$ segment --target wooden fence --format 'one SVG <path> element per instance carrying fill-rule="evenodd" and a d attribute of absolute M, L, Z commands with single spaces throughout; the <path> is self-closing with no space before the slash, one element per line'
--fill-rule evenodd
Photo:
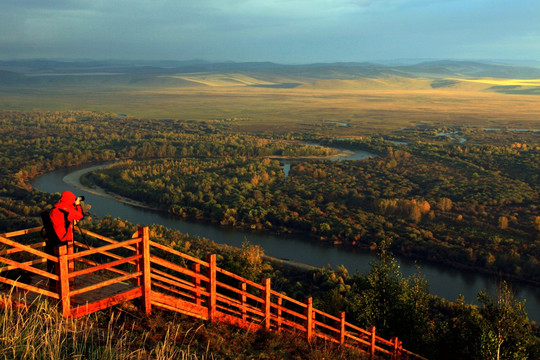
<path fill-rule="evenodd" d="M 177 312 L 213 322 L 222 322 L 246 329 L 296 333 L 309 341 L 317 338 L 358 349 L 369 354 L 371 358 L 408 359 L 423 359 L 422 357 L 404 349 L 397 338 L 386 340 L 376 335 L 375 327 L 363 329 L 347 322 L 343 312 L 334 317 L 313 307 L 311 298 L 307 298 L 304 302 L 296 300 L 272 289 L 270 279 L 264 279 L 261 285 L 216 266 L 216 254 L 207 255 L 206 262 L 150 240 L 148 227 L 140 228 L 133 238 L 119 242 L 86 230 L 81 230 L 83 242 L 74 241 L 77 252 L 71 247 L 61 246 L 56 257 L 42 252 L 46 242 L 35 242 L 35 233 L 42 231 L 40 227 L 0 235 L 0 262 L 6 265 L 0 268 L 0 282 L 23 291 L 28 295 L 37 294 L 58 300 L 63 316 L 75 318 L 101 310 L 125 301 L 140 298 L 142 310 L 149 316 L 154 308 Z M 48 273 L 44 264 L 51 260 L 57 267 L 56 273 Z"/>

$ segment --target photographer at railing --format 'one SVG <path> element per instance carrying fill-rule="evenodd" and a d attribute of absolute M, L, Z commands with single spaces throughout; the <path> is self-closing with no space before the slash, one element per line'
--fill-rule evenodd
<path fill-rule="evenodd" d="M 43 211 L 41 215 L 43 223 L 44 236 L 46 241 L 45 252 L 50 255 L 58 256 L 58 247 L 67 245 L 69 254 L 69 249 L 73 249 L 73 228 L 76 223 L 84 218 L 84 213 L 80 202 L 85 200 L 83 196 L 76 197 L 71 191 L 64 191 L 58 203 L 56 203 L 52 209 Z M 56 274 L 59 273 L 55 267 L 55 262 L 47 260 L 47 271 Z M 50 288 L 56 288 L 55 282 L 51 280 Z"/>

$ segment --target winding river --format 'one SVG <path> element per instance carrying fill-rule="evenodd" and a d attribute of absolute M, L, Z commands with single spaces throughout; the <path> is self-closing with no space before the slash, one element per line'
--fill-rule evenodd
<path fill-rule="evenodd" d="M 140 225 L 160 224 L 193 235 L 207 238 L 219 243 L 240 246 L 246 238 L 250 243 L 261 246 L 267 255 L 274 257 L 312 266 L 319 267 L 330 265 L 334 268 L 342 264 L 352 273 L 356 272 L 365 273 L 369 271 L 372 254 L 364 251 L 332 246 L 295 236 L 283 237 L 262 233 L 230 229 L 203 222 L 189 221 L 171 216 L 161 211 L 152 210 L 139 206 L 134 202 L 118 197 L 109 195 L 100 189 L 86 189 L 77 181 L 83 173 L 96 169 L 100 165 L 60 169 L 35 179 L 33 186 L 42 191 L 53 193 L 69 190 L 86 197 L 86 203 L 91 205 L 91 213 L 101 217 L 108 215 L 121 218 Z M 429 292 L 450 300 L 455 300 L 461 293 L 469 303 L 476 303 L 476 296 L 479 291 L 486 290 L 492 295 L 495 291 L 495 277 L 429 263 L 417 263 L 397 257 L 401 271 L 405 277 L 420 271 L 429 282 Z M 540 287 L 524 284 L 514 284 L 517 299 L 526 299 L 526 309 L 531 320 L 540 322 Z M 373 154 L 357 151 L 346 159 L 363 159 Z M 284 164 L 286 170 L 290 165 Z"/>

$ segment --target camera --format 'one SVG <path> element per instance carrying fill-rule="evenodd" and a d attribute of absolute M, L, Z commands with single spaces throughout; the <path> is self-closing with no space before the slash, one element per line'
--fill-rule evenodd
<path fill-rule="evenodd" d="M 85 197 L 83 196 L 79 196 L 78 195 L 77 200 L 81 201 L 85 201 Z"/>

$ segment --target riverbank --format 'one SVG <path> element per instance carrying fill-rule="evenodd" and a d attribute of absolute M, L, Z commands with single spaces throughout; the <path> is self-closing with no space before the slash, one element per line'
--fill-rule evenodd
<path fill-rule="evenodd" d="M 345 158 L 351 157 L 356 153 L 352 151 L 344 149 L 340 149 L 340 152 L 332 155 L 318 156 L 313 155 L 309 156 L 294 156 L 274 155 L 268 156 L 268 158 L 278 160 L 290 160 L 288 161 L 297 160 L 329 160 Z"/>
<path fill-rule="evenodd" d="M 63 182 L 76 188 L 98 196 L 120 202 L 128 205 L 150 210 L 166 213 L 165 210 L 149 206 L 141 202 L 109 192 L 97 186 L 91 188 L 82 184 L 80 180 L 81 177 L 90 172 L 110 166 L 115 163 L 109 163 L 92 166 L 72 172 L 63 177 Z M 280 265 L 303 270 L 305 271 L 316 270 L 318 267 L 302 263 L 297 261 L 269 256 L 265 254 L 265 259 L 269 261 Z"/>
<path fill-rule="evenodd" d="M 110 166 L 115 163 L 109 163 L 105 164 L 97 165 L 91 167 L 75 171 L 66 175 L 63 179 L 64 182 L 78 189 L 83 190 L 89 193 L 121 202 L 129 205 L 151 210 L 162 211 L 162 210 L 158 208 L 152 207 L 139 201 L 134 200 L 114 193 L 109 192 L 97 186 L 91 187 L 86 186 L 81 183 L 80 178 L 84 175 L 90 172 Z"/>

